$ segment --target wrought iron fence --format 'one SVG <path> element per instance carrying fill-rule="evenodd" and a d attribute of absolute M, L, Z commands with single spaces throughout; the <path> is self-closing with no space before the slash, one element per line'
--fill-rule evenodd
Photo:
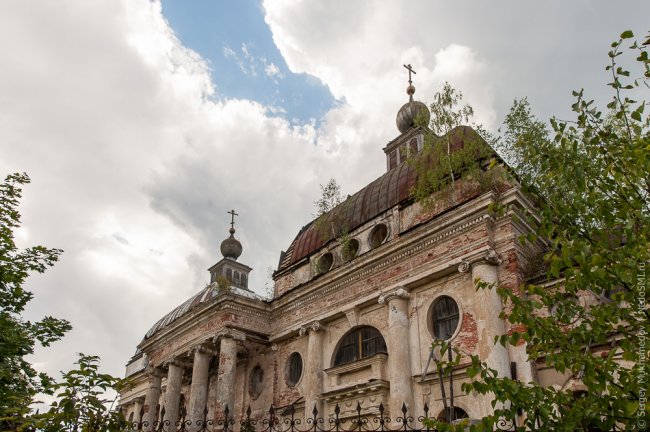
<path fill-rule="evenodd" d="M 429 419 L 429 406 L 424 404 L 424 415 L 415 418 L 409 414 L 407 407 L 403 404 L 400 416 L 392 419 L 386 415 L 383 403 L 378 406 L 379 413 L 374 416 L 362 413 L 361 405 L 357 403 L 355 416 L 342 418 L 340 408 L 337 404 L 331 417 L 325 418 L 320 416 L 315 406 L 312 412 L 312 416 L 304 420 L 296 416 L 296 407 L 292 404 L 280 414 L 272 406 L 262 419 L 251 417 L 252 412 L 249 406 L 244 418 L 237 420 L 231 416 L 227 406 L 223 413 L 223 418 L 216 420 L 206 418 L 208 414 L 207 407 L 204 411 L 202 419 L 194 420 L 186 419 L 187 413 L 181 410 L 181 418 L 173 424 L 165 418 L 164 407 L 160 414 L 160 419 L 150 424 L 146 421 L 129 423 L 130 431 L 171 432 L 401 432 L 436 432 L 435 428 L 431 427 L 429 422 L 424 420 Z M 143 412 L 139 415 L 142 419 Z"/>
<path fill-rule="evenodd" d="M 312 416 L 304 420 L 296 415 L 297 410 L 294 403 L 279 413 L 272 405 L 262 419 L 251 417 L 252 411 L 249 405 L 245 417 L 238 420 L 231 415 L 227 406 L 224 410 L 222 419 L 208 419 L 208 409 L 204 410 L 202 419 L 195 420 L 187 419 L 187 412 L 183 409 L 180 413 L 180 419 L 173 424 L 165 418 L 165 410 L 163 406 L 159 419 L 150 424 L 148 421 L 129 422 L 128 432 L 140 431 L 151 432 L 438 432 L 432 424 L 428 406 L 425 402 L 423 409 L 424 415 L 416 417 L 410 415 L 405 404 L 402 404 L 401 415 L 393 419 L 386 415 L 383 404 L 379 405 L 377 415 L 362 414 L 361 404 L 357 403 L 355 416 L 342 418 L 340 406 L 337 404 L 331 417 L 319 417 L 319 413 L 315 405 L 312 411 Z M 494 425 L 496 430 L 507 432 L 517 430 L 513 421 L 499 418 Z M 468 425 L 474 421 L 466 418 L 453 421 L 452 423 L 468 421 Z M 140 417 L 142 420 L 144 412 L 140 411 Z"/>

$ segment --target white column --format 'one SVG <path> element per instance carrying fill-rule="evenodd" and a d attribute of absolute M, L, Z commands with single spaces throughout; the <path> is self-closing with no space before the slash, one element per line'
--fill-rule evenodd
<path fill-rule="evenodd" d="M 149 431 L 153 430 L 153 424 L 157 419 L 157 408 L 159 404 L 160 398 L 162 374 L 161 370 L 157 368 L 150 368 L 148 372 L 148 386 L 145 397 L 144 408 L 144 416 L 143 421 L 148 424 L 142 429 Z"/>
<path fill-rule="evenodd" d="M 497 269 L 500 262 L 495 252 L 489 252 L 484 258 L 471 265 L 472 281 L 481 280 L 495 286 L 490 289 L 478 289 L 476 293 L 476 303 L 477 326 L 479 342 L 479 357 L 485 361 L 489 367 L 498 371 L 500 377 L 510 377 L 510 361 L 507 348 L 498 343 L 494 343 L 495 337 L 505 334 L 504 322 L 499 316 L 503 308 L 501 299 L 496 290 L 498 283 Z"/>
<path fill-rule="evenodd" d="M 165 404 L 164 403 L 165 411 L 164 421 L 169 424 L 166 430 L 174 430 L 175 425 L 179 418 L 180 391 L 181 389 L 183 369 L 179 362 L 171 361 L 168 365 L 168 372 L 166 385 Z"/>
<path fill-rule="evenodd" d="M 220 346 L 217 391 L 217 403 L 215 409 L 215 417 L 219 418 L 223 418 L 224 411 L 227 405 L 230 414 L 229 415 L 230 419 L 234 414 L 235 387 L 237 352 L 237 342 L 233 337 L 227 336 L 223 336 L 220 340 Z"/>
<path fill-rule="evenodd" d="M 496 290 L 499 282 L 497 270 L 501 262 L 495 250 L 488 250 L 481 255 L 468 262 L 461 263 L 458 271 L 465 272 L 471 268 L 471 276 L 475 284 L 481 281 L 492 284 L 493 288 L 481 288 L 476 291 L 475 300 L 475 309 L 478 338 L 478 350 L 479 358 L 486 363 L 489 368 L 497 371 L 499 377 L 510 377 L 510 359 L 507 348 L 498 343 L 494 342 L 496 336 L 505 335 L 505 326 L 503 321 L 499 316 L 503 308 L 501 299 Z M 490 396 L 482 396 L 483 407 L 481 415 L 488 415 L 493 413 L 492 402 L 494 398 Z"/>
<path fill-rule="evenodd" d="M 202 347 L 196 347 L 194 350 L 194 358 L 190 391 L 189 408 L 190 419 L 192 423 L 192 428 L 198 429 L 198 421 L 203 419 L 207 401 L 208 385 L 208 373 L 211 355 L 209 351 Z"/>
<path fill-rule="evenodd" d="M 308 346 L 305 373 L 305 420 L 313 417 L 313 408 L 316 407 L 319 413 L 318 416 L 323 418 L 323 409 L 320 398 L 322 391 L 323 371 L 322 362 L 323 340 L 323 326 L 318 322 L 314 322 L 300 329 L 301 336 L 308 332 Z"/>
<path fill-rule="evenodd" d="M 405 404 L 409 411 L 409 415 L 414 415 L 413 392 L 413 385 L 411 369 L 409 334 L 408 302 L 409 294 L 405 289 L 400 287 L 379 297 L 379 304 L 387 303 L 388 309 L 388 337 L 387 341 L 388 357 L 388 374 L 390 382 L 390 395 L 389 404 L 391 417 L 396 418 L 402 415 L 402 405 Z"/>
<path fill-rule="evenodd" d="M 137 422 L 138 423 L 142 421 L 141 416 L 140 416 L 143 405 L 143 401 L 141 398 L 137 398 L 139 399 L 136 399 L 134 405 L 134 409 L 133 422 Z"/>

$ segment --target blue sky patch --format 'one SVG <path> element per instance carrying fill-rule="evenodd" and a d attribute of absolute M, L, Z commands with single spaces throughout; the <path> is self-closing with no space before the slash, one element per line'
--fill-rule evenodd
<path fill-rule="evenodd" d="M 273 107 L 272 114 L 279 115 L 294 123 L 306 123 L 314 119 L 318 125 L 324 114 L 338 103 L 329 90 L 318 78 L 305 74 L 295 74 L 289 71 L 284 59 L 273 42 L 271 32 L 265 21 L 261 4 L 254 0 L 240 0 L 235 2 L 208 0 L 162 0 L 163 14 L 182 43 L 197 52 L 210 63 L 218 99 L 237 98 L 254 100 L 264 105 Z"/>

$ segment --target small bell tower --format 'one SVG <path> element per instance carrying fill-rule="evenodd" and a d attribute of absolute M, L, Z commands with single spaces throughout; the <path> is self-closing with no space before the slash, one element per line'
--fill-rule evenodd
<path fill-rule="evenodd" d="M 239 215 L 233 210 L 226 212 L 231 215 L 231 227 L 229 230 L 230 236 L 222 241 L 220 248 L 223 258 L 207 270 L 210 272 L 210 283 L 218 282 L 218 277 L 223 277 L 233 286 L 244 289 L 249 291 L 248 286 L 248 278 L 251 268 L 237 261 L 243 250 L 241 243 L 234 237 L 236 231 L 234 227 L 234 218 Z"/>

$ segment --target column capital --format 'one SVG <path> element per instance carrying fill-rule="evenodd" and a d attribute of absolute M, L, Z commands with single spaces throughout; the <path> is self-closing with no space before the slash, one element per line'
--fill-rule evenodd
<path fill-rule="evenodd" d="M 215 333 L 212 339 L 214 343 L 218 342 L 221 338 L 229 338 L 237 340 L 242 341 L 246 340 L 246 336 L 244 332 L 230 328 L 225 328 Z"/>
<path fill-rule="evenodd" d="M 298 332 L 300 336 L 303 336 L 309 332 L 317 332 L 325 329 L 325 327 L 320 321 L 316 320 L 314 321 L 304 325 L 299 328 Z"/>
<path fill-rule="evenodd" d="M 173 356 L 163 362 L 164 367 L 168 368 L 171 364 L 172 365 L 182 368 L 187 368 L 191 366 L 192 365 L 188 362 L 183 360 L 176 356 Z"/>
<path fill-rule="evenodd" d="M 478 265 L 487 265 L 496 266 L 500 265 L 502 261 L 499 255 L 493 248 L 489 247 L 462 258 L 458 266 L 458 271 L 461 273 L 466 273 L 472 268 Z"/>
<path fill-rule="evenodd" d="M 146 375 L 151 378 L 156 377 L 161 378 L 164 374 L 163 368 L 150 365 L 146 367 L 145 372 Z"/>
<path fill-rule="evenodd" d="M 199 353 L 204 354 L 208 354 L 212 356 L 216 355 L 216 351 L 208 347 L 206 347 L 204 343 L 202 343 L 191 347 L 188 351 L 188 355 L 192 355 L 198 352 Z"/>
<path fill-rule="evenodd" d="M 400 286 L 389 291 L 385 292 L 380 295 L 378 299 L 378 303 L 381 304 L 387 303 L 394 299 L 409 299 L 410 295 L 404 287 Z"/>

